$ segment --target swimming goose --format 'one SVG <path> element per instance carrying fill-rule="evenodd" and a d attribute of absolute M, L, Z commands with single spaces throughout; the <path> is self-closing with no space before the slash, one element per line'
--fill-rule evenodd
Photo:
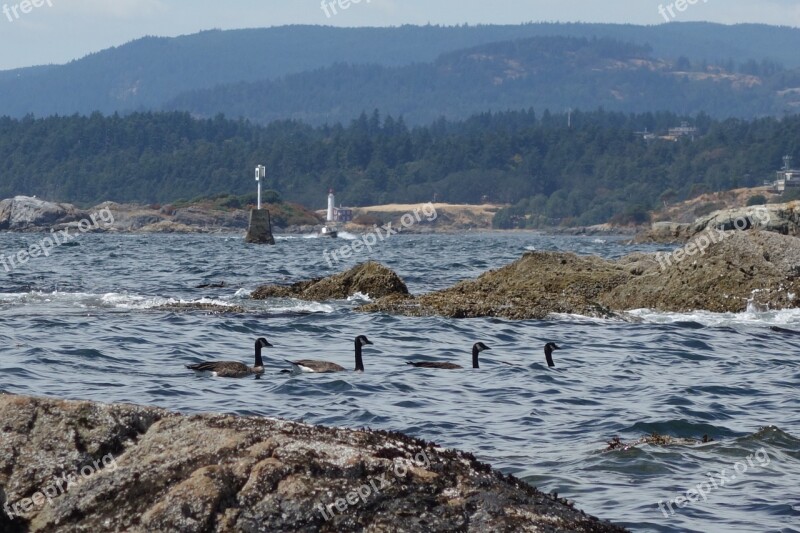
<path fill-rule="evenodd" d="M 255 343 L 255 363 L 253 367 L 249 367 L 243 363 L 223 361 L 217 362 L 204 362 L 185 366 L 200 375 L 210 375 L 216 377 L 222 377 L 239 378 L 254 374 L 259 375 L 264 373 L 264 367 L 261 352 L 261 348 L 273 346 L 264 338 L 258 338 Z"/>
<path fill-rule="evenodd" d="M 292 373 L 298 374 L 301 373 L 329 373 L 345 371 L 345 368 L 337 364 L 325 361 L 308 360 L 288 361 L 292 366 Z M 362 347 L 366 345 L 371 345 L 373 344 L 365 335 L 361 335 L 355 338 L 355 367 L 354 371 L 364 371 L 362 356 Z"/>
<path fill-rule="evenodd" d="M 422 362 L 407 362 L 406 364 L 416 367 L 421 368 L 453 369 L 462 369 L 463 367 L 457 364 L 451 363 L 432 362 L 424 361 Z M 478 354 L 483 351 L 491 349 L 482 342 L 479 342 L 474 344 L 472 350 L 472 358 L 473 368 L 479 368 Z"/>
<path fill-rule="evenodd" d="M 560 349 L 554 342 L 549 342 L 545 345 L 544 350 L 548 367 L 555 367 L 552 356 L 552 351 Z"/>

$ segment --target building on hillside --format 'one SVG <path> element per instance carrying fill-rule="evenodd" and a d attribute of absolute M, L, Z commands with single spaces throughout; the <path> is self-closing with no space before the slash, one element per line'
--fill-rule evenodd
<path fill-rule="evenodd" d="M 690 123 L 683 121 L 679 127 L 669 128 L 667 136 L 663 137 L 661 139 L 676 141 L 684 137 L 690 137 L 692 142 L 699 131 L 696 127 L 688 125 Z"/>
<path fill-rule="evenodd" d="M 782 169 L 777 172 L 777 179 L 772 184 L 773 190 L 781 193 L 788 188 L 800 187 L 800 170 L 792 169 L 792 157 L 787 155 L 783 159 L 784 165 Z"/>

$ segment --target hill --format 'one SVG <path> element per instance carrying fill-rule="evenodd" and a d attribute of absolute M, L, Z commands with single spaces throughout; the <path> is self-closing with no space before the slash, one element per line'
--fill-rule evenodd
<path fill-rule="evenodd" d="M 0 72 L 0 114 L 19 118 L 29 113 L 37 116 L 83 114 L 99 111 L 106 113 L 155 110 L 184 93 L 244 82 L 273 81 L 283 77 L 340 64 L 393 67 L 432 62 L 441 55 L 490 43 L 538 37 L 612 38 L 642 46 L 650 46 L 654 57 L 672 61 L 684 56 L 697 63 L 705 62 L 720 64 L 734 58 L 743 65 L 750 61 L 779 63 L 790 69 L 800 67 L 800 30 L 759 25 L 726 26 L 702 23 L 673 23 L 647 27 L 609 24 L 556 24 L 539 23 L 507 26 L 486 25 L 449 27 L 431 26 L 404 26 L 393 28 L 344 28 L 297 26 L 225 31 L 209 31 L 173 38 L 146 37 L 121 46 L 97 52 L 64 65 L 51 65 Z M 577 101 L 573 106 L 594 107 Z"/>
<path fill-rule="evenodd" d="M 396 67 L 339 64 L 273 81 L 243 82 L 183 94 L 167 104 L 167 109 L 191 111 L 194 115 L 210 117 L 218 113 L 265 123 L 286 118 L 319 125 L 350 120 L 366 109 L 402 117 L 410 124 L 429 124 L 441 116 L 456 120 L 480 112 L 532 108 L 539 110 L 598 109 L 628 112 L 669 111 L 685 114 L 704 112 L 716 117 L 740 117 L 779 116 L 800 109 L 800 69 L 786 70 L 771 62 L 736 64 L 732 60 L 720 65 L 689 61 L 685 56 L 674 60 L 652 55 L 650 48 L 607 38 L 536 37 L 495 43 L 447 53 L 432 62 Z"/>

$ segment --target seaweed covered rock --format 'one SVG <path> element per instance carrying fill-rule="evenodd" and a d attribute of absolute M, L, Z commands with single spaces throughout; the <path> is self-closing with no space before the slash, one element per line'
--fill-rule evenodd
<path fill-rule="evenodd" d="M 384 312 L 414 316 L 439 315 L 456 318 L 489 316 L 513 319 L 541 319 L 557 312 L 604 318 L 625 316 L 625 311 L 644 308 L 675 312 L 702 310 L 717 312 L 743 312 L 752 304 L 759 308 L 780 309 L 799 307 L 800 301 L 800 239 L 767 231 L 725 231 L 713 230 L 714 234 L 702 234 L 692 243 L 669 254 L 651 254 L 637 253 L 612 261 L 597 257 L 557 252 L 528 252 L 520 259 L 498 270 L 487 272 L 476 279 L 461 282 L 450 288 L 416 297 L 390 296 L 360 307 L 359 311 Z"/>
<path fill-rule="evenodd" d="M 328 428 L 265 418 L 224 415 L 183 416 L 156 408 L 0 395 L 0 488 L 0 531 L 11 533 L 27 531 L 46 532 L 122 531 L 134 533 L 158 531 L 206 532 L 271 531 L 476 531 L 620 532 L 624 529 L 583 514 L 564 500 L 540 492 L 517 479 L 496 472 L 467 453 L 439 449 L 432 444 L 393 433 Z"/>
<path fill-rule="evenodd" d="M 500 269 L 486 272 L 474 280 L 466 280 L 446 289 L 414 298 L 386 298 L 359 308 L 363 311 L 382 311 L 408 315 L 440 315 L 457 318 L 489 316 L 517 319 L 541 319 L 552 313 L 574 313 L 589 316 L 614 316 L 613 312 L 599 303 L 599 296 L 628 281 L 633 276 L 625 266 L 593 256 L 581 256 L 571 253 L 541 252 L 526 252 L 521 259 Z"/>
<path fill-rule="evenodd" d="M 268 285 L 260 287 L 253 292 L 252 299 L 264 299 L 274 297 L 289 297 L 312 301 L 320 301 L 347 298 L 357 293 L 368 295 L 373 298 L 381 298 L 389 295 L 408 294 L 408 290 L 402 279 L 395 272 L 379 263 L 370 261 L 358 265 L 347 271 L 325 278 L 319 278 L 295 283 L 289 286 Z"/>
<path fill-rule="evenodd" d="M 646 308 L 675 312 L 702 310 L 717 312 L 743 312 L 749 307 L 778 310 L 798 307 L 800 292 L 800 239 L 767 231 L 729 231 L 723 233 L 717 232 L 719 240 L 703 251 L 688 256 L 689 246 L 681 248 L 683 255 L 669 254 L 650 255 L 648 260 L 638 262 L 642 267 L 639 275 L 603 294 L 600 299 L 603 304 L 618 310 Z M 631 258 L 622 258 L 619 263 L 624 263 Z M 697 243 L 702 235 L 692 242 Z"/>

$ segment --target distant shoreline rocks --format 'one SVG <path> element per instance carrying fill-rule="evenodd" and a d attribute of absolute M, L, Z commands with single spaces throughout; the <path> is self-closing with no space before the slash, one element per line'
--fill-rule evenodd
<path fill-rule="evenodd" d="M 114 223 L 94 231 L 117 233 L 198 233 L 243 232 L 247 229 L 249 212 L 242 208 L 220 209 L 210 203 L 183 207 L 153 205 L 147 206 L 106 202 L 87 210 L 80 209 L 71 204 L 50 202 L 33 197 L 19 196 L 0 201 L 0 230 L 19 232 L 40 232 L 65 229 L 86 218 L 93 212 L 106 208 L 113 213 Z M 317 217 L 313 213 L 298 206 L 286 204 L 269 205 L 274 220 L 281 220 L 293 215 L 300 222 L 317 222 Z M 298 229 L 304 225 L 295 225 Z"/>
<path fill-rule="evenodd" d="M 185 206 L 121 204 L 109 201 L 87 210 L 80 209 L 71 204 L 50 202 L 33 197 L 18 196 L 0 202 L 0 231 L 37 232 L 61 229 L 86 217 L 89 212 L 106 207 L 113 212 L 115 220 L 113 225 L 103 231 L 130 233 L 195 233 L 244 232 L 248 227 L 249 209 L 222 207 L 210 201 Z M 468 231 L 492 231 L 492 216 L 499 207 L 487 205 L 430 204 L 436 206 L 437 219 L 404 228 L 404 233 L 452 233 Z M 274 233 L 278 235 L 304 235 L 318 233 L 324 224 L 324 216 L 295 204 L 265 204 L 271 213 Z M 389 204 L 381 206 L 354 208 L 356 220 L 338 225 L 343 230 L 358 234 L 372 231 L 375 225 L 381 226 L 391 222 L 397 227 L 402 216 L 422 204 Z"/>
<path fill-rule="evenodd" d="M 49 202 L 33 197 L 18 196 L 14 198 L 0 200 L 0 230 L 17 231 L 27 231 L 34 230 L 44 227 L 51 227 L 79 221 L 88 217 L 89 211 L 81 210 L 70 204 Z"/>
<path fill-rule="evenodd" d="M 800 202 L 796 201 L 782 204 L 769 204 L 754 206 L 729 208 L 714 211 L 698 218 L 693 222 L 687 223 L 671 222 L 665 221 L 653 223 L 651 227 L 635 237 L 634 242 L 641 243 L 679 243 L 686 242 L 704 232 L 710 230 L 721 229 L 725 231 L 757 229 L 796 237 L 800 236 Z"/>

